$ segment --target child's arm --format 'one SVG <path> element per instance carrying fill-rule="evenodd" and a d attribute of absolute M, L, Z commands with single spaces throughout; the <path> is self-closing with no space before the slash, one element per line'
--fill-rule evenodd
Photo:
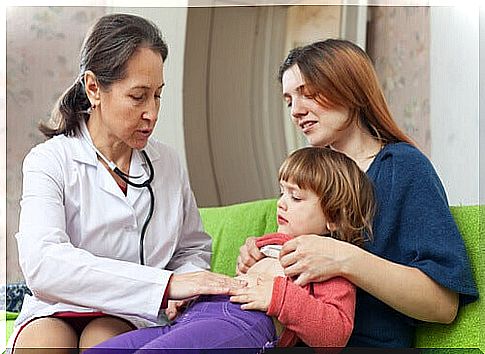
<path fill-rule="evenodd" d="M 272 297 L 267 314 L 276 318 L 288 329 L 294 332 L 303 342 L 312 347 L 344 347 L 347 343 L 353 329 L 356 291 L 354 286 L 348 281 L 342 277 L 333 278 L 321 283 L 313 283 L 313 295 L 309 294 L 308 289 L 297 286 L 287 278 L 278 277 L 274 280 Z"/>

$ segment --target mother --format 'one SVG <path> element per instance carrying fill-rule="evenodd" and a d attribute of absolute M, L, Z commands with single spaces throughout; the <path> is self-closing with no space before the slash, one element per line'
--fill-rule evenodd
<path fill-rule="evenodd" d="M 364 249 L 333 239 L 307 235 L 286 243 L 279 258 L 287 276 L 294 277 L 296 283 L 302 286 L 311 282 L 319 282 L 337 276 L 343 276 L 358 286 L 355 327 L 348 345 L 362 347 L 412 347 L 414 337 L 414 328 L 418 321 L 449 323 L 456 317 L 458 306 L 477 300 L 478 294 L 471 272 L 463 241 L 450 213 L 444 189 L 431 163 L 399 128 L 392 117 L 370 60 L 366 53 L 352 42 L 329 39 L 291 50 L 279 71 L 279 79 L 282 85 L 284 99 L 290 109 L 293 122 L 312 146 L 329 146 L 348 155 L 368 174 L 375 186 L 378 209 L 374 224 L 374 238 Z M 249 238 L 241 248 L 237 269 L 238 273 L 245 273 L 250 266 L 263 257 L 255 245 L 255 238 Z"/>

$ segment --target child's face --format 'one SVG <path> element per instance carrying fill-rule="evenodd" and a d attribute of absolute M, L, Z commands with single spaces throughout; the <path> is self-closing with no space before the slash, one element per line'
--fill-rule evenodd
<path fill-rule="evenodd" d="M 300 189 L 296 184 L 291 183 L 280 180 L 281 196 L 278 201 L 277 206 L 277 212 L 278 232 L 287 234 L 291 236 L 298 236 L 308 234 L 314 234 L 323 235 L 328 233 L 327 223 L 320 205 L 319 198 L 315 193 L 309 190 Z"/>

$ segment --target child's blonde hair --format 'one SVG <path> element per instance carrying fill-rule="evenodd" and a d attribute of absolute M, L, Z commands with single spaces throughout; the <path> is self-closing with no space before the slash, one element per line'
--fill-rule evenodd
<path fill-rule="evenodd" d="M 293 152 L 283 163 L 279 171 L 279 179 L 297 185 L 302 189 L 310 190 L 319 196 L 321 208 L 327 221 L 336 225 L 336 231 L 331 233 L 334 238 L 361 246 L 367 237 L 372 237 L 372 220 L 376 209 L 374 196 L 373 185 L 364 172 L 359 168 L 355 162 L 344 154 L 327 148 L 319 147 L 306 147 Z"/>

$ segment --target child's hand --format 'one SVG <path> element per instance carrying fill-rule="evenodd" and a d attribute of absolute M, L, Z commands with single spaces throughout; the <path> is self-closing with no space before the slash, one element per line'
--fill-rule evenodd
<path fill-rule="evenodd" d="M 244 288 L 236 290 L 232 292 L 233 296 L 230 297 L 230 302 L 241 303 L 241 309 L 246 310 L 257 310 L 266 312 L 268 309 L 271 301 L 274 276 L 267 274 L 258 274 L 254 282 L 247 282 L 251 284 Z"/>

